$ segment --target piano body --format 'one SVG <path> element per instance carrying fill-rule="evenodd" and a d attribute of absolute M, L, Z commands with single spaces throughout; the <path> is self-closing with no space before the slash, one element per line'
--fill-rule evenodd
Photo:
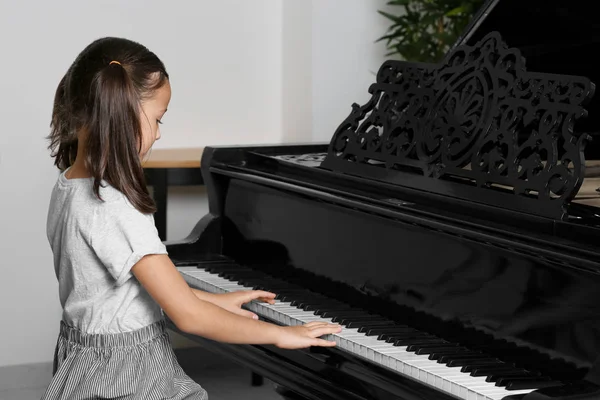
<path fill-rule="evenodd" d="M 331 337 L 339 346 L 288 351 L 270 346 L 232 345 L 191 337 L 279 384 L 282 395 L 289 399 L 520 400 L 600 400 L 600 214 L 594 204 L 600 184 L 586 173 L 585 157 L 593 143 L 587 146 L 600 112 L 594 101 L 591 62 L 568 65 L 573 37 L 566 38 L 561 51 L 549 57 L 539 43 L 546 39 L 551 50 L 564 34 L 590 33 L 583 1 L 488 1 L 461 39 L 440 65 L 389 61 L 383 64 L 371 89 L 372 99 L 364 105 L 355 105 L 327 144 L 206 148 L 201 162 L 208 193 L 210 210 L 184 240 L 167 242 L 168 253 L 191 286 L 213 292 L 260 288 L 278 293 L 277 304 L 252 303 L 247 306 L 263 319 L 287 326 L 320 319 L 342 323 L 344 331 Z M 532 10 L 551 3 L 556 7 L 538 18 Z M 574 26 L 561 26 L 560 21 L 573 21 Z M 562 31 L 537 32 L 544 27 Z M 582 19 L 569 20 L 570 11 Z"/>

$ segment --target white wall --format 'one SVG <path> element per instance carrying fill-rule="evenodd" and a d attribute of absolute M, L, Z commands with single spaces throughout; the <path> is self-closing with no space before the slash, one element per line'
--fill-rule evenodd
<path fill-rule="evenodd" d="M 387 22 L 375 10 L 384 7 L 385 0 L 223 0 L 173 1 L 141 0 L 84 2 L 75 0 L 0 1 L 0 36 L 2 40 L 2 61 L 0 65 L 0 110 L 3 125 L 0 137 L 0 366 L 51 361 L 60 315 L 56 282 L 45 232 L 46 209 L 51 188 L 57 175 L 43 137 L 47 134 L 54 90 L 60 78 L 79 51 L 95 38 L 109 35 L 129 37 L 145 44 L 163 59 L 172 78 L 173 98 L 162 128 L 163 137 L 155 148 L 198 146 L 226 144 L 326 141 L 350 110 L 350 104 L 368 100 L 367 89 L 383 59 L 383 44 L 372 43 L 386 30 Z M 185 237 L 207 209 L 204 188 L 170 188 L 169 195 L 167 236 L 170 240 Z"/>
<path fill-rule="evenodd" d="M 384 42 L 374 42 L 384 34 L 389 24 L 387 19 L 380 15 L 377 10 L 394 10 L 397 14 L 402 8 L 390 8 L 385 1 L 345 0 L 314 0 L 313 4 L 312 37 L 312 102 L 313 117 L 312 136 L 314 141 L 323 141 L 328 142 L 338 126 L 350 113 L 352 103 L 364 104 L 370 97 L 367 89 L 375 80 L 376 74 L 387 53 Z"/>
<path fill-rule="evenodd" d="M 301 142 L 307 142 L 311 140 L 312 121 L 312 39 L 313 0 L 285 0 L 283 4 L 282 25 L 282 127 L 283 139 L 286 143 Z"/>

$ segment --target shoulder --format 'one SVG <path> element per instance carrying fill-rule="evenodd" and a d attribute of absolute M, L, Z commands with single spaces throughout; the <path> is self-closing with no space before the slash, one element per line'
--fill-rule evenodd
<path fill-rule="evenodd" d="M 154 224 L 154 219 L 152 214 L 144 214 L 134 207 L 124 194 L 111 186 L 105 183 L 105 186 L 100 188 L 100 194 L 101 200 L 97 199 L 96 206 L 94 212 L 94 231 L 108 233 L 115 230 L 128 231 L 146 230 L 148 234 L 154 234 L 156 230 Z"/>
<path fill-rule="evenodd" d="M 130 270 L 143 257 L 150 254 L 167 254 L 166 247 L 162 242 L 155 226 L 152 214 L 145 214 L 136 209 L 121 192 L 106 185 L 100 192 L 103 201 L 97 200 L 90 238 L 90 244 L 95 254 L 113 277 L 117 285 L 120 285 L 132 277 Z"/>

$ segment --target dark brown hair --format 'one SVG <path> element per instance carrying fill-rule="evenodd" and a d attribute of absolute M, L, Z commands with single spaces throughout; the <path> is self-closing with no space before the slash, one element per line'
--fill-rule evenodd
<path fill-rule="evenodd" d="M 95 40 L 79 54 L 58 85 L 55 96 L 49 140 L 56 166 L 62 171 L 71 166 L 77 156 L 78 134 L 85 131 L 86 166 L 94 180 L 93 189 L 96 196 L 100 198 L 99 189 L 102 179 L 124 194 L 136 209 L 144 213 L 153 213 L 157 209 L 147 189 L 139 155 L 142 143 L 139 107 L 142 101 L 150 96 L 168 80 L 168 75 L 163 64 L 156 55 L 140 44 L 126 39 L 109 37 Z"/>

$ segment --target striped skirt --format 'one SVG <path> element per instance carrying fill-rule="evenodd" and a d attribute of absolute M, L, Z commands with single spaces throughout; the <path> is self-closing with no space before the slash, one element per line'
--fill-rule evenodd
<path fill-rule="evenodd" d="M 95 399 L 146 400 L 154 399 L 159 400 L 207 400 L 208 396 L 205 390 L 186 375 L 180 366 L 173 352 L 164 320 L 132 332 L 113 334 L 87 334 L 67 325 L 62 320 L 54 358 L 53 378 L 41 400 L 90 400 Z"/>

